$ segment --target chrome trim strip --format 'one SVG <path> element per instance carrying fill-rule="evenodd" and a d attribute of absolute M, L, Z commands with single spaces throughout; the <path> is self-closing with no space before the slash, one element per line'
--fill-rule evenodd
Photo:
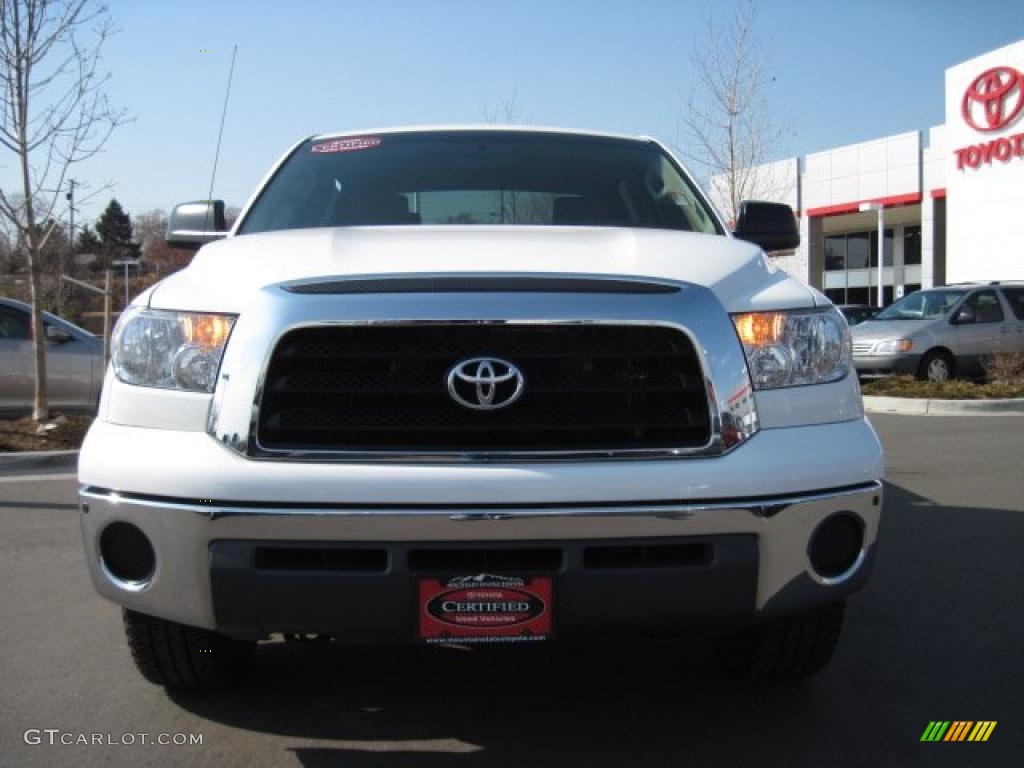
<path fill-rule="evenodd" d="M 147 589 L 152 582 L 155 572 L 143 580 L 125 580 L 114 575 L 110 570 L 102 556 L 98 557 L 98 564 L 101 571 L 104 576 L 117 586 L 126 591 L 131 592 L 142 592 Z"/>
<path fill-rule="evenodd" d="M 759 518 L 771 517 L 791 506 L 846 497 L 855 497 L 870 493 L 881 493 L 883 486 L 881 480 L 842 490 L 812 491 L 798 495 L 761 499 L 720 499 L 708 502 L 690 501 L 647 503 L 639 502 L 616 505 L 589 506 L 563 502 L 564 506 L 532 507 L 528 504 L 514 508 L 460 508 L 456 511 L 437 507 L 414 508 L 381 506 L 370 508 L 337 508 L 312 504 L 300 507 L 251 507 L 239 502 L 200 504 L 185 500 L 155 499 L 112 491 L 102 491 L 83 486 L 78 490 L 81 498 L 127 504 L 137 504 L 152 508 L 181 510 L 213 519 L 238 516 L 280 515 L 371 516 L 442 516 L 456 522 L 495 521 L 530 518 L 615 516 L 637 514 L 657 514 L 667 519 L 684 519 L 696 513 L 720 510 L 744 510 Z"/>
<path fill-rule="evenodd" d="M 746 361 L 730 317 L 710 289 L 688 283 L 661 281 L 679 288 L 679 293 L 656 295 L 555 294 L 531 295 L 527 306 L 519 294 L 383 294 L 334 296 L 289 294 L 283 284 L 264 288 L 254 305 L 239 316 L 224 354 L 206 431 L 223 445 L 248 459 L 309 462 L 436 463 L 530 462 L 695 458 L 722 455 L 751 438 L 759 430 L 758 418 Z M 418 452 L 379 451 L 271 450 L 258 443 L 259 409 L 273 352 L 285 334 L 296 329 L 327 326 L 458 325 L 639 325 L 671 328 L 689 336 L 701 367 L 710 418 L 710 438 L 703 446 L 672 448 L 628 448 L 607 450 Z M 461 277 L 493 276 L 498 273 L 461 273 Z M 419 273 L 418 277 L 446 277 L 448 273 Z M 382 276 L 362 275 L 366 280 Z M 535 272 L 515 276 L 537 276 Z"/>
<path fill-rule="evenodd" d="M 854 562 L 843 572 L 833 577 L 826 577 L 821 575 L 812 567 L 808 569 L 808 572 L 815 581 L 824 586 L 837 586 L 842 584 L 852 578 L 860 569 L 866 558 L 867 552 L 866 547 L 862 547 L 859 552 Z"/>

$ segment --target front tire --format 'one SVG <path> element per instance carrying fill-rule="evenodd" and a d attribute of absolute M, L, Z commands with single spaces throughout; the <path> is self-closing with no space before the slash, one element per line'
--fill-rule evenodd
<path fill-rule="evenodd" d="M 137 669 L 149 682 L 169 688 L 214 687 L 230 685 L 243 679 L 251 672 L 256 643 L 240 641 L 211 631 L 183 625 L 124 609 L 123 620 L 128 646 Z"/>
<path fill-rule="evenodd" d="M 940 350 L 932 350 L 927 353 L 921 361 L 918 372 L 918 379 L 936 382 L 943 382 L 952 379 L 954 375 L 954 361 L 948 353 Z"/>
<path fill-rule="evenodd" d="M 793 616 L 770 620 L 733 634 L 716 639 L 715 650 L 720 666 L 731 676 L 753 682 L 777 682 L 798 680 L 821 671 L 832 658 L 841 631 L 845 602 L 841 601 L 830 605 Z"/>

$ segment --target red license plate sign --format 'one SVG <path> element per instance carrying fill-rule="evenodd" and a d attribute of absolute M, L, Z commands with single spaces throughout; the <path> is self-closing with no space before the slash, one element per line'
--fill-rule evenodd
<path fill-rule="evenodd" d="M 552 626 L 552 579 L 548 577 L 511 577 L 481 574 L 469 576 L 422 579 L 419 583 L 419 637 L 427 642 L 488 643 L 540 641 L 550 637 Z"/>

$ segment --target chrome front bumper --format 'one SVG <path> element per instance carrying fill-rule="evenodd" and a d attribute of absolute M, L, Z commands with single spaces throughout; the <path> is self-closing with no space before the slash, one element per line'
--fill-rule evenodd
<path fill-rule="evenodd" d="M 541 541 L 548 543 L 640 539 L 650 540 L 740 534 L 757 537 L 756 555 L 748 565 L 757 582 L 753 604 L 735 607 L 751 619 L 786 614 L 841 598 L 864 584 L 872 565 L 881 508 L 882 483 L 871 482 L 843 488 L 774 497 L 646 503 L 601 503 L 518 505 L 416 505 L 236 503 L 232 504 L 128 495 L 84 485 L 80 493 L 82 526 L 88 565 L 95 585 L 100 594 L 130 609 L 194 626 L 218 629 L 211 579 L 211 550 L 217 542 L 380 542 L 386 544 L 441 543 L 493 545 Z M 809 564 L 808 543 L 815 528 L 826 518 L 839 511 L 852 513 L 863 524 L 864 542 L 861 555 L 848 571 L 833 579 L 820 578 Z M 99 536 L 109 523 L 122 520 L 139 527 L 151 541 L 157 557 L 153 576 L 144 584 L 120 582 L 105 569 L 99 551 Z M 411 578 L 407 590 L 416 588 Z"/>

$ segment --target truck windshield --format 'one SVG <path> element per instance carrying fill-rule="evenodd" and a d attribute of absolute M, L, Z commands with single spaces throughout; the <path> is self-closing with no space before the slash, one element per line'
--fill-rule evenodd
<path fill-rule="evenodd" d="M 929 319 L 945 315 L 964 295 L 964 290 L 925 290 L 913 293 L 899 300 L 878 314 L 874 319 L 881 320 Z"/>
<path fill-rule="evenodd" d="M 300 228 L 387 225 L 567 225 L 637 227 L 720 233 L 719 225 L 689 180 L 658 146 L 647 141 L 551 133 L 512 131 L 452 131 L 399 133 L 310 140 L 299 146 L 269 181 L 239 227 L 240 234 Z"/>

